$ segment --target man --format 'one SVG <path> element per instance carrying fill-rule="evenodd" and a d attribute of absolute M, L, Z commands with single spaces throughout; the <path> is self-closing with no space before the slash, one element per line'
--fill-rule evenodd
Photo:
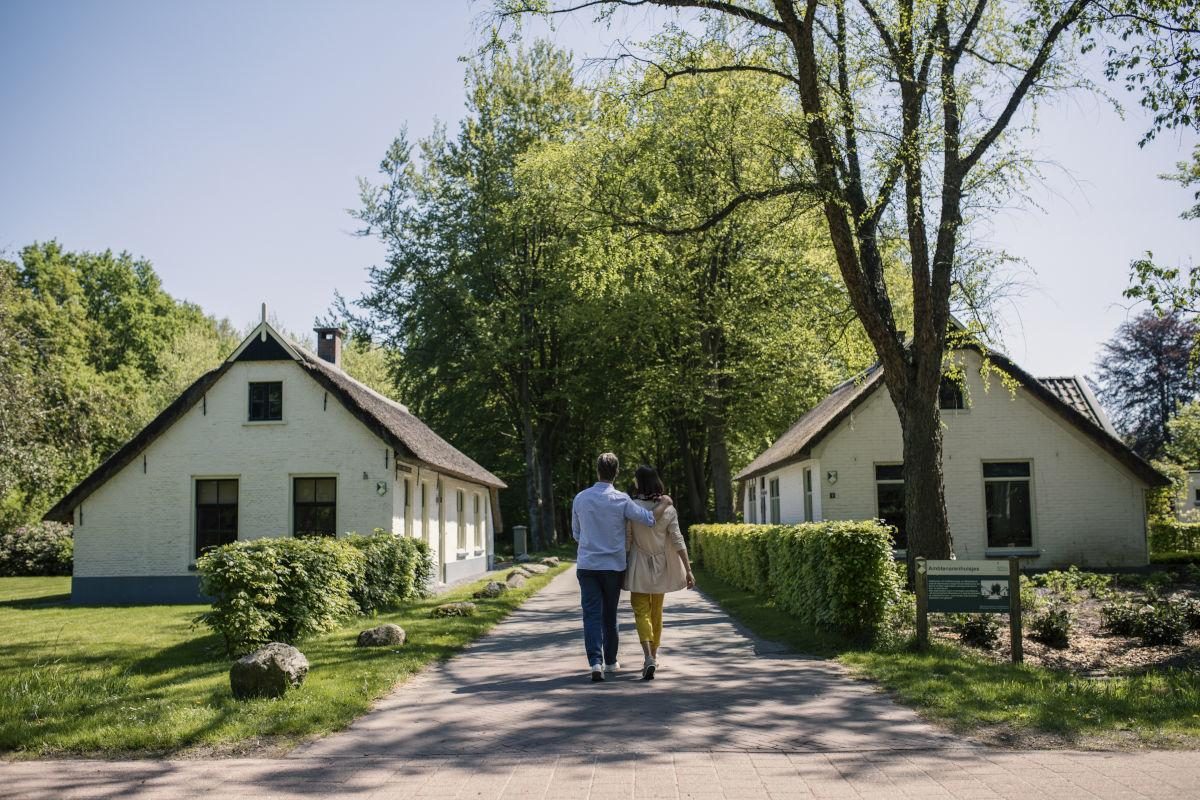
<path fill-rule="evenodd" d="M 617 612 L 626 560 L 626 521 L 639 521 L 650 527 L 672 503 L 671 497 L 664 495 L 652 511 L 646 510 L 613 486 L 619 470 L 619 462 L 614 453 L 603 453 L 597 460 L 597 483 L 575 495 L 572 508 L 572 536 L 578 542 L 577 577 L 580 585 L 585 649 L 593 682 L 605 681 L 605 674 L 614 674 L 620 665 L 617 661 L 618 637 Z"/>

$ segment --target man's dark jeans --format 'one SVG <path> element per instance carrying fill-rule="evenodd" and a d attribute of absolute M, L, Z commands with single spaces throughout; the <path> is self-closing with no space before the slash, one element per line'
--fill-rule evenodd
<path fill-rule="evenodd" d="M 618 638 L 617 612 L 623 578 L 623 571 L 577 569 L 577 577 L 581 590 L 581 602 L 584 630 L 584 641 L 589 667 L 602 663 L 615 664 L 617 660 Z"/>

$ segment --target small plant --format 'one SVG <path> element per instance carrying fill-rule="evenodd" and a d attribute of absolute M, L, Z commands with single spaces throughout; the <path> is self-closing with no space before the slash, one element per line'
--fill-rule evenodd
<path fill-rule="evenodd" d="M 1161 645 L 1177 645 L 1182 644 L 1189 628 L 1186 613 L 1181 604 L 1163 601 L 1153 605 L 1146 605 L 1137 612 L 1137 633 L 1143 644 L 1148 646 Z"/>
<path fill-rule="evenodd" d="M 1069 645 L 1070 635 L 1072 624 L 1072 617 L 1069 610 L 1064 605 L 1056 605 L 1037 615 L 1031 620 L 1031 638 L 1053 648 L 1064 649 Z"/>
<path fill-rule="evenodd" d="M 1043 606 L 1043 600 L 1037 591 L 1037 584 L 1033 579 L 1028 576 L 1022 575 L 1020 579 L 1020 601 L 1023 612 L 1028 613 L 1033 613 Z"/>
<path fill-rule="evenodd" d="M 1132 636 L 1137 635 L 1138 627 L 1138 608 L 1130 603 L 1121 601 L 1111 601 L 1102 606 L 1100 611 L 1102 627 L 1114 634 L 1126 636 Z"/>
<path fill-rule="evenodd" d="M 988 650 L 994 649 L 1000 638 L 1000 625 L 994 614 L 968 614 L 954 615 L 951 621 L 951 627 L 959 636 L 960 640 L 966 644 Z"/>
<path fill-rule="evenodd" d="M 1200 631 L 1200 599 L 1184 597 L 1175 601 L 1180 606 L 1188 625 L 1189 629 L 1193 631 Z"/>
<path fill-rule="evenodd" d="M 464 617 L 475 616 L 477 611 L 477 606 L 471 602 L 454 602 L 437 606 L 431 612 L 431 616 L 440 618 L 451 617 Z"/>

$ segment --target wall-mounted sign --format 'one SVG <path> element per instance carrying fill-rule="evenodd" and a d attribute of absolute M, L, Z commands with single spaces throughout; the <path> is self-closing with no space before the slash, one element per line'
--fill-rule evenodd
<path fill-rule="evenodd" d="M 388 487 L 387 486 L 387 481 L 378 481 L 376 485 L 376 491 L 377 495 L 381 496 L 386 495 Z"/>

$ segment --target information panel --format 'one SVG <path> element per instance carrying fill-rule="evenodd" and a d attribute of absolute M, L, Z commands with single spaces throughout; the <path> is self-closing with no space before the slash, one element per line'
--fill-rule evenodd
<path fill-rule="evenodd" d="M 1010 609 L 1009 565 L 1007 561 L 987 560 L 929 560 L 924 562 L 927 581 L 928 612 L 978 612 L 1008 613 Z"/>

